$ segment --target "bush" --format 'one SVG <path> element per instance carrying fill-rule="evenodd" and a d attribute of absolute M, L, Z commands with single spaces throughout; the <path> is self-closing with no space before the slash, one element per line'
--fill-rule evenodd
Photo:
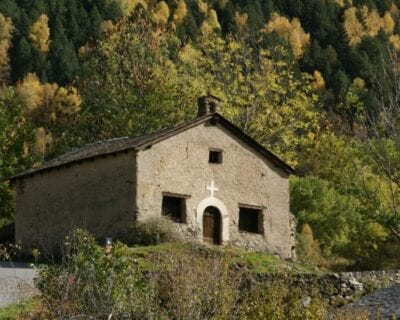
<path fill-rule="evenodd" d="M 320 249 L 319 244 L 315 241 L 311 227 L 307 224 L 304 224 L 301 231 L 297 237 L 297 242 L 296 251 L 299 261 L 306 264 L 320 267 L 326 265 Z"/>
<path fill-rule="evenodd" d="M 181 240 L 182 237 L 177 229 L 176 225 L 173 221 L 166 217 L 161 216 L 159 217 L 152 217 L 147 219 L 143 221 L 136 222 L 133 228 L 132 232 L 132 236 L 129 242 L 133 244 L 148 245 L 154 245 L 167 242 L 172 242 L 176 241 Z"/>
<path fill-rule="evenodd" d="M 242 273 L 235 271 L 230 267 L 227 259 L 222 253 L 207 249 L 199 245 L 193 244 L 188 247 L 177 250 L 168 250 L 159 254 L 153 263 L 158 266 L 157 270 L 151 274 L 150 280 L 154 289 L 156 300 L 158 318 L 167 319 L 227 319 L 234 313 L 239 301 L 239 293 L 243 280 Z"/>
<path fill-rule="evenodd" d="M 42 301 L 47 308 L 52 319 L 68 319 L 80 314 L 86 317 L 105 318 L 112 314 L 114 318 L 119 318 L 127 313 L 134 316 L 129 319 L 142 319 L 144 314 L 148 314 L 147 306 L 149 306 L 146 288 L 146 280 L 143 274 L 128 253 L 127 247 L 119 242 L 115 244 L 111 253 L 107 254 L 103 248 L 97 245 L 95 239 L 86 232 L 78 229 L 72 237 L 66 241 L 66 248 L 69 253 L 65 256 L 61 265 L 41 266 L 36 284 L 42 293 L 41 297 Z"/>

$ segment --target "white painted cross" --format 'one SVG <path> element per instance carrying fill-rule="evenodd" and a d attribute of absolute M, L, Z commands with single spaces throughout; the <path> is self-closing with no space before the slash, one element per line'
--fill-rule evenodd
<path fill-rule="evenodd" d="M 215 191 L 219 191 L 219 188 L 216 187 L 214 181 L 211 181 L 211 185 L 206 187 L 207 190 L 211 192 L 211 195 L 210 195 L 212 199 L 214 197 L 214 193 Z"/>

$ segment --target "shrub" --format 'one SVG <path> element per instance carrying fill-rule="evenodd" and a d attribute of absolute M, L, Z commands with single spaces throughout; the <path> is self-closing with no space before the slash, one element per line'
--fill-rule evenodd
<path fill-rule="evenodd" d="M 307 224 L 304 224 L 301 231 L 297 237 L 297 242 L 296 251 L 299 260 L 303 263 L 320 267 L 324 265 L 325 263 L 320 250 L 319 244 L 315 241 L 311 227 Z"/>
<path fill-rule="evenodd" d="M 243 278 L 241 273 L 230 268 L 227 258 L 220 252 L 214 251 L 195 244 L 178 250 L 168 250 L 159 254 L 153 262 L 158 266 L 157 270 L 151 274 L 150 280 L 154 289 L 154 296 L 158 298 L 156 301 L 158 318 L 167 319 L 228 319 L 235 313 Z"/>
<path fill-rule="evenodd" d="M 149 218 L 144 221 L 140 221 L 136 222 L 133 228 L 132 232 L 132 236 L 129 242 L 133 244 L 148 245 L 153 245 L 168 242 L 172 242 L 180 240 L 182 238 L 177 229 L 177 225 L 173 221 L 166 217 L 161 216 L 159 217 L 153 217 Z"/>
<path fill-rule="evenodd" d="M 86 232 L 78 229 L 71 239 L 67 239 L 66 246 L 69 253 L 65 256 L 61 265 L 41 266 L 36 284 L 42 293 L 41 300 L 48 309 L 52 319 L 61 319 L 70 318 L 77 315 L 85 315 L 85 317 L 106 318 L 112 314 L 116 319 L 127 313 L 136 315 L 130 319 L 135 319 L 148 312 L 144 309 L 150 304 L 144 301 L 148 298 L 146 288 L 144 275 L 140 271 L 134 260 L 130 258 L 126 246 L 120 243 L 115 243 L 111 254 L 107 254 L 103 248 L 97 245 L 95 239 Z"/>
<path fill-rule="evenodd" d="M 301 288 L 293 286 L 290 282 L 281 279 L 272 283 L 264 282 L 259 282 L 253 283 L 251 287 L 243 293 L 243 300 L 239 306 L 238 319 L 272 319 L 277 320 L 284 319 L 301 320 L 305 319 L 310 320 L 325 319 L 327 314 L 327 303 L 321 300 L 318 296 L 318 291 L 308 292 Z"/>

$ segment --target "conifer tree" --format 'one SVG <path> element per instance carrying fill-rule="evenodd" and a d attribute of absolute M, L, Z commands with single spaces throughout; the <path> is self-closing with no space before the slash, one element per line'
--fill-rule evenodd
<path fill-rule="evenodd" d="M 15 58 L 18 63 L 14 68 L 13 72 L 18 76 L 16 77 L 21 77 L 26 74 L 30 72 L 32 72 L 32 67 L 33 69 L 32 62 L 33 57 L 32 54 L 32 49 L 30 44 L 25 37 L 21 37 L 19 41 L 16 48 L 16 56 Z"/>
<path fill-rule="evenodd" d="M 27 12 L 23 9 L 22 8 L 20 15 L 20 23 L 18 27 L 19 35 L 21 36 L 28 37 L 29 35 L 30 28 L 32 24 L 30 19 L 26 13 Z"/>
<path fill-rule="evenodd" d="M 90 31 L 89 29 L 90 34 L 93 39 L 99 39 L 100 37 L 100 25 L 102 21 L 102 19 L 96 5 L 94 5 L 91 10 L 90 13 Z"/>
<path fill-rule="evenodd" d="M 261 29 L 263 26 L 265 22 L 265 17 L 264 17 L 262 8 L 260 2 L 260 0 L 255 0 L 250 2 L 246 2 L 246 6 L 242 10 L 250 17 L 251 17 L 248 21 L 248 28 L 249 32 L 253 34 L 257 34 Z"/>
<path fill-rule="evenodd" d="M 54 36 L 52 44 L 52 49 L 50 53 L 50 58 L 52 65 L 53 70 L 50 78 L 56 81 L 60 84 L 67 84 L 73 80 L 78 68 L 78 59 L 77 59 L 74 47 L 70 40 L 66 37 L 63 24 L 62 25 L 61 19 L 57 19 L 56 27 L 54 32 Z"/>

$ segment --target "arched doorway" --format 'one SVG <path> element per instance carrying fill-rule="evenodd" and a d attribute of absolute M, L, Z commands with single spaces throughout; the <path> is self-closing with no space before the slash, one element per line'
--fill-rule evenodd
<path fill-rule="evenodd" d="M 212 206 L 208 206 L 204 211 L 203 218 L 203 241 L 208 243 L 215 244 L 221 244 L 221 216 L 220 212 L 217 208 Z"/>

